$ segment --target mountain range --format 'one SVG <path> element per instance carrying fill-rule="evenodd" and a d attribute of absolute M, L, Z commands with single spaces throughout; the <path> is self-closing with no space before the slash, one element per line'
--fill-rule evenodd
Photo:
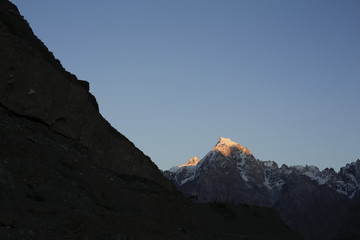
<path fill-rule="evenodd" d="M 215 146 L 200 160 L 196 157 L 191 158 L 186 164 L 174 167 L 163 172 L 164 176 L 173 181 L 177 188 L 191 199 L 200 202 L 216 202 L 253 205 L 274 208 L 279 214 L 284 222 L 307 239 L 360 239 L 360 160 L 350 163 L 343 167 L 337 172 L 331 168 L 327 168 L 321 171 L 315 166 L 291 166 L 283 165 L 279 167 L 275 161 L 261 161 L 255 158 L 248 148 L 238 144 L 226 138 L 220 138 Z"/>

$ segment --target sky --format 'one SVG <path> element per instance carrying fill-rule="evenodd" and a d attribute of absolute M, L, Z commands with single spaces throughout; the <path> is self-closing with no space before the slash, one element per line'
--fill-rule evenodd
<path fill-rule="evenodd" d="M 281 1 L 201 0 L 136 0 L 107 1 L 83 0 L 72 1 L 36 0 L 13 0 L 36 34 L 69 72 L 90 83 L 90 91 L 97 99 L 101 114 L 120 132 L 128 138 L 163 170 L 186 163 L 192 156 L 203 157 L 217 142 L 220 137 L 225 137 L 248 147 L 255 157 L 261 160 L 274 160 L 280 165 L 315 165 L 322 169 L 330 166 L 336 170 L 360 157 L 360 1 L 304 0 Z"/>

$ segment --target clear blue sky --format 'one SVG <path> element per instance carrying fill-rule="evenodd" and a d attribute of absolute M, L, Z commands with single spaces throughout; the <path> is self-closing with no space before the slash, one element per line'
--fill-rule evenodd
<path fill-rule="evenodd" d="M 295 165 L 300 164 L 316 165 L 321 169 L 332 166 L 336 170 L 360 157 L 360 1 L 313 1 L 256 1 L 228 1 L 196 0 L 174 1 L 169 0 L 123 1 L 66 0 L 60 1 L 38 0 L 13 0 L 38 36 L 62 63 L 65 68 L 79 78 L 90 82 L 91 91 L 97 99 L 102 114 L 116 129 L 130 139 L 163 170 L 187 162 L 189 158 L 195 155 L 201 158 L 215 145 L 219 137 L 226 137 L 248 147 L 256 157 L 262 160 L 273 160 L 281 164 Z"/>

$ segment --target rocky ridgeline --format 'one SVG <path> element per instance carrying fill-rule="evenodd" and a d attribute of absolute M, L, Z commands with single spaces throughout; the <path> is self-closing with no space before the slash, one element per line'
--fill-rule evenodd
<path fill-rule="evenodd" d="M 350 234 L 360 234 L 358 230 L 351 225 L 353 213 L 349 213 L 354 210 L 359 211 L 360 187 L 360 160 L 346 165 L 337 173 L 331 168 L 327 168 L 321 171 L 315 166 L 290 166 L 283 165 L 279 167 L 274 161 L 260 161 L 253 156 L 248 149 L 226 138 L 221 138 L 208 154 L 195 164 L 187 164 L 172 168 L 163 172 L 166 177 L 174 182 L 178 189 L 194 200 L 201 202 L 217 202 L 238 203 L 261 206 L 272 207 L 276 209 L 284 221 L 295 230 L 311 239 L 326 239 L 339 238 L 344 231 Z M 355 226 L 360 227 L 360 223 Z"/>
<path fill-rule="evenodd" d="M 17 115 L 33 119 L 46 125 L 59 134 L 80 141 L 89 151 L 90 160 L 105 168 L 110 169 L 116 172 L 137 175 L 157 182 L 165 186 L 170 187 L 169 183 L 163 179 L 156 165 L 125 137 L 114 129 L 100 114 L 95 98 L 89 91 L 89 82 L 78 80 L 75 75 L 68 73 L 47 49 L 43 43 L 34 35 L 31 29 L 24 20 L 19 21 L 20 15 L 16 7 L 6 1 L 1 1 L 0 24 L 1 43 L 0 48 L 1 55 L 0 76 L 0 106 Z"/>

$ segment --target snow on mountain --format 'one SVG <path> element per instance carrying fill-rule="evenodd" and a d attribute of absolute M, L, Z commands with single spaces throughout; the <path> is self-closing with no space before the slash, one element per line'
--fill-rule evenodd
<path fill-rule="evenodd" d="M 186 195 L 197 201 L 204 202 L 219 202 L 238 203 L 269 207 L 273 207 L 279 214 L 284 222 L 294 230 L 304 235 L 306 239 L 340 239 L 333 236 L 344 236 L 344 231 L 351 236 L 358 233 L 359 226 L 352 222 L 359 222 L 360 210 L 360 160 L 346 165 L 337 172 L 328 167 L 321 172 L 317 166 L 288 166 L 284 164 L 280 167 L 273 161 L 261 161 L 255 158 L 248 148 L 240 145 L 226 138 L 220 138 L 217 143 L 201 160 L 193 158 L 187 163 L 163 172 L 166 177 L 174 182 L 177 188 Z M 349 222 L 355 226 L 352 231 L 348 231 Z"/>
<path fill-rule="evenodd" d="M 258 186 L 261 184 L 269 190 L 279 192 L 287 182 L 289 175 L 294 175 L 306 177 L 320 185 L 325 185 L 339 193 L 345 195 L 351 199 L 360 191 L 360 160 L 355 163 L 348 164 L 337 173 L 332 168 L 321 171 L 315 166 L 307 166 L 297 165 L 289 167 L 285 165 L 279 168 L 276 162 L 272 161 L 261 161 L 255 158 L 248 148 L 241 145 L 227 138 L 220 137 L 216 145 L 200 160 L 196 157 L 191 158 L 188 162 L 182 165 L 174 167 L 164 172 L 164 175 L 175 183 L 179 187 L 186 183 L 193 181 L 202 174 L 210 169 L 214 169 L 218 171 L 221 169 L 231 169 L 236 171 L 243 182 L 255 184 Z"/>
<path fill-rule="evenodd" d="M 341 168 L 336 179 L 335 179 L 334 183 L 332 183 L 337 192 L 346 195 L 351 199 L 360 191 L 360 160 L 356 160 L 358 161 L 345 165 L 347 166 Z"/>
<path fill-rule="evenodd" d="M 188 162 L 184 164 L 179 166 L 175 166 L 171 168 L 167 171 L 164 171 L 163 174 L 168 178 L 172 180 L 178 186 L 182 185 L 188 181 L 193 180 L 195 176 L 196 165 L 198 164 L 200 160 L 199 161 L 198 157 L 194 156 Z"/>
<path fill-rule="evenodd" d="M 184 164 L 179 166 L 179 167 L 192 166 L 196 166 L 199 162 L 200 161 L 197 156 L 192 157 L 186 164 Z"/>
<path fill-rule="evenodd" d="M 212 152 L 216 152 L 215 151 L 219 152 L 226 157 L 228 157 L 232 154 L 232 150 L 237 149 L 236 153 L 251 155 L 252 155 L 248 148 L 238 144 L 239 143 L 234 142 L 227 138 L 220 137 L 220 138 L 217 143 L 212 150 Z"/>

